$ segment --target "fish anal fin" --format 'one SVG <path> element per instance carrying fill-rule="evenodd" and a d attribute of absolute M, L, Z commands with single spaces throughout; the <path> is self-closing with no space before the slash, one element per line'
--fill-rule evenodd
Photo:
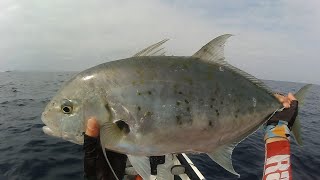
<path fill-rule="evenodd" d="M 240 176 L 234 169 L 232 163 L 232 154 L 233 150 L 237 144 L 238 143 L 232 143 L 234 144 L 222 146 L 212 153 L 207 153 L 208 156 L 214 161 L 225 169 L 233 174 L 238 176 L 239 178 Z"/>
<path fill-rule="evenodd" d="M 191 57 L 196 57 L 204 60 L 211 61 L 220 62 L 224 62 L 224 45 L 226 42 L 228 38 L 232 36 L 231 34 L 226 34 L 219 36 L 212 40 L 204 46 Z"/>

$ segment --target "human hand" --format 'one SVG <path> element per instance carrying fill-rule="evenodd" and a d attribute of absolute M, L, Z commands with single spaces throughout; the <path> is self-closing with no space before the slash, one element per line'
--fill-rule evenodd
<path fill-rule="evenodd" d="M 288 123 L 288 127 L 290 130 L 295 120 L 298 113 L 298 102 L 297 100 L 292 93 L 289 93 L 288 96 L 284 96 L 279 94 L 275 94 L 275 97 L 282 103 L 285 108 L 281 112 L 277 112 L 271 117 L 267 123 L 267 125 L 273 124 L 277 124 L 279 121 L 280 120 L 285 121 Z"/>
<path fill-rule="evenodd" d="M 88 118 L 87 125 L 86 129 L 85 134 L 88 136 L 96 138 L 99 136 L 99 130 L 100 128 L 98 123 L 97 122 L 96 118 L 93 117 L 89 119 Z"/>
<path fill-rule="evenodd" d="M 274 94 L 277 99 L 282 103 L 285 108 L 290 108 L 290 103 L 291 105 L 292 101 L 297 100 L 292 93 L 288 93 L 288 96 L 285 96 L 277 93 L 275 94 Z"/>

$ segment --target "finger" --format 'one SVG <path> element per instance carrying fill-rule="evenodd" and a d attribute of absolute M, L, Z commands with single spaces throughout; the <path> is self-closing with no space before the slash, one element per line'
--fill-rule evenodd
<path fill-rule="evenodd" d="M 285 98 L 285 102 L 284 102 L 286 104 L 286 106 L 288 106 L 288 109 L 290 107 L 291 104 L 291 100 L 287 97 Z M 288 105 L 287 105 L 288 104 Z"/>
<path fill-rule="evenodd" d="M 276 93 L 276 94 L 273 95 L 279 100 L 279 102 L 283 103 L 285 99 L 285 96 L 281 95 Z"/>
<path fill-rule="evenodd" d="M 286 108 L 290 108 L 290 103 L 287 101 L 283 103 L 283 106 Z"/>
<path fill-rule="evenodd" d="M 289 92 L 288 97 L 290 100 L 290 101 L 297 100 L 291 92 L 290 94 Z"/>
<path fill-rule="evenodd" d="M 89 120 L 88 118 L 87 124 L 86 131 L 85 133 L 89 136 L 94 137 L 98 137 L 99 133 L 99 126 L 96 119 L 94 118 L 90 118 Z"/>
<path fill-rule="evenodd" d="M 291 103 L 290 99 L 286 96 L 280 95 L 278 95 L 278 99 L 282 104 L 285 108 L 289 108 Z"/>

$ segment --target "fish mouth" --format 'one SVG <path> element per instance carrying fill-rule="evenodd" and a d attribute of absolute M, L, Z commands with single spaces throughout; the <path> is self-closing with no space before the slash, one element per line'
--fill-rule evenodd
<path fill-rule="evenodd" d="M 57 134 L 51 129 L 47 126 L 43 126 L 42 129 L 44 133 L 48 135 L 57 137 L 61 137 L 61 136 Z"/>
<path fill-rule="evenodd" d="M 83 136 L 76 136 L 65 133 L 55 133 L 55 131 L 54 131 L 47 126 L 43 126 L 42 129 L 44 133 L 50 136 L 61 138 L 65 140 L 69 141 L 73 143 L 80 144 L 80 145 L 83 144 Z"/>

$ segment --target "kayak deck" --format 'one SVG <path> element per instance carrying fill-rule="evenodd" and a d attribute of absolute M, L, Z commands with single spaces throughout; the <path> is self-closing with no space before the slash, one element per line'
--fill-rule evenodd
<path fill-rule="evenodd" d="M 172 157 L 172 162 L 167 162 L 166 160 L 165 164 L 170 163 L 174 165 L 170 167 L 172 168 L 167 170 L 170 171 L 172 175 L 170 179 L 173 180 L 205 180 L 204 176 L 202 174 L 193 163 L 189 157 L 184 153 L 180 153 L 182 154 L 173 154 Z M 129 161 L 128 161 L 125 173 L 126 173 L 124 180 L 135 180 L 137 173 L 131 165 Z M 152 176 L 149 180 L 156 179 L 156 176 Z"/>

